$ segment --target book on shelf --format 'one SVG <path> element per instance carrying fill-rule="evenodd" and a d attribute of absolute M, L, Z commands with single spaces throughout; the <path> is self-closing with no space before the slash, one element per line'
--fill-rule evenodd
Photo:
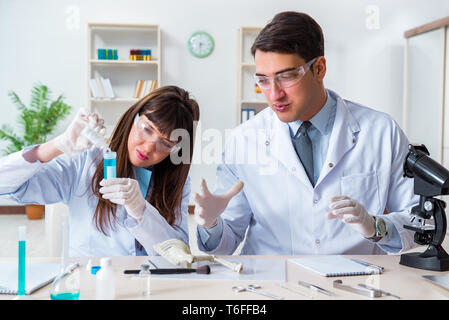
<path fill-rule="evenodd" d="M 135 86 L 133 98 L 137 98 L 138 99 L 142 98 L 148 94 L 153 90 L 157 88 L 157 80 L 137 80 L 136 82 L 136 86 Z"/>
<path fill-rule="evenodd" d="M 99 89 L 100 93 L 100 97 L 103 98 L 105 97 L 105 94 L 103 84 L 102 78 L 97 76 L 95 79 L 96 79 L 97 85 Z"/>
<path fill-rule="evenodd" d="M 143 86 L 144 81 L 142 80 L 138 80 L 137 79 L 135 88 L 133 98 L 140 98 L 140 94 Z"/>
<path fill-rule="evenodd" d="M 150 85 L 151 87 L 151 83 L 148 81 L 144 81 L 144 83 L 142 89 L 140 98 L 144 97 L 146 94 L 144 93 L 148 92 L 149 88 Z"/>
<path fill-rule="evenodd" d="M 158 81 L 156 80 L 152 80 L 152 85 L 149 92 L 148 93 L 156 89 L 157 89 L 158 83 Z"/>
<path fill-rule="evenodd" d="M 242 108 L 241 111 L 241 121 L 242 123 L 253 118 L 254 117 L 256 113 L 256 109 L 254 108 Z"/>
<path fill-rule="evenodd" d="M 148 61 L 152 60 L 152 56 L 151 49 L 130 49 L 130 51 L 129 60 L 136 61 Z"/>
<path fill-rule="evenodd" d="M 96 79 L 92 78 L 90 80 L 90 88 L 92 97 L 95 98 L 99 99 L 102 98 L 101 93 L 98 86 Z"/>
<path fill-rule="evenodd" d="M 115 98 L 115 94 L 112 88 L 112 86 L 109 78 L 97 77 L 90 79 L 90 86 L 92 97 L 99 99 L 106 98 L 113 99 Z"/>
<path fill-rule="evenodd" d="M 116 98 L 115 97 L 115 94 L 112 88 L 111 82 L 109 78 L 102 78 L 102 81 L 106 97 L 112 99 Z"/>
<path fill-rule="evenodd" d="M 117 49 L 108 49 L 98 48 L 97 51 L 97 58 L 100 60 L 118 60 L 118 56 Z"/>

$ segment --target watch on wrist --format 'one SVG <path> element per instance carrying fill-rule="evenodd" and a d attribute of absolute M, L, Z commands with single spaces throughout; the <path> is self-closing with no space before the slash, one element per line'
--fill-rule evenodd
<path fill-rule="evenodd" d="M 368 238 L 369 240 L 378 241 L 384 237 L 387 233 L 386 223 L 385 220 L 379 217 L 374 216 L 375 224 L 375 235 L 372 237 Z"/>

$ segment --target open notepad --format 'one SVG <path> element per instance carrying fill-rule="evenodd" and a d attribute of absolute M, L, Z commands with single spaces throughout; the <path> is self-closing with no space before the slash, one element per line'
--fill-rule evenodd
<path fill-rule="evenodd" d="M 60 268 L 60 263 L 32 263 L 26 263 L 25 268 L 25 293 L 30 294 L 42 287 L 53 281 L 54 278 L 58 275 Z M 18 266 L 17 262 L 0 262 L 0 294 L 17 294 L 18 282 Z"/>
<path fill-rule="evenodd" d="M 323 276 L 329 277 L 342 276 L 364 275 L 377 274 L 383 272 L 377 268 L 373 266 L 366 266 L 360 263 L 354 261 L 348 258 L 341 256 L 319 256 L 317 257 L 310 257 L 289 259 L 288 261 L 295 263 L 307 269 L 318 273 Z"/>

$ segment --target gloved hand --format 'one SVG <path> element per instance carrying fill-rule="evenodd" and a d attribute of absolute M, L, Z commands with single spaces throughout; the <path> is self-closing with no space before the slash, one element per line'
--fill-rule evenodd
<path fill-rule="evenodd" d="M 348 197 L 343 195 L 344 196 L 336 196 L 331 198 L 329 207 L 331 210 L 327 216 L 330 219 L 338 218 L 353 228 L 362 235 L 367 238 L 373 237 L 376 233 L 374 217 L 367 213 L 363 205 L 352 199 Z"/>
<path fill-rule="evenodd" d="M 84 136 L 80 134 L 87 125 L 101 135 L 105 134 L 104 120 L 96 113 L 89 113 L 85 108 L 80 108 L 65 132 L 55 138 L 54 143 L 55 147 L 71 157 L 73 157 L 84 151 L 89 149 L 93 144 Z"/>
<path fill-rule="evenodd" d="M 124 205 L 127 213 L 137 220 L 139 220 L 142 218 L 145 208 L 146 201 L 142 195 L 140 190 L 138 181 L 134 179 L 128 178 L 109 178 L 107 179 L 103 179 L 99 184 L 103 187 L 99 189 L 99 191 L 104 199 L 108 199 L 112 202 L 120 205 Z"/>
<path fill-rule="evenodd" d="M 220 215 L 224 211 L 232 197 L 233 197 L 242 190 L 243 186 L 243 182 L 239 181 L 226 193 L 221 195 L 217 195 L 211 194 L 204 179 L 202 179 L 201 184 L 201 188 L 202 196 L 195 192 L 193 200 L 195 201 L 196 205 L 194 217 L 196 222 L 201 226 L 208 228 L 213 227 L 217 222 Z"/>

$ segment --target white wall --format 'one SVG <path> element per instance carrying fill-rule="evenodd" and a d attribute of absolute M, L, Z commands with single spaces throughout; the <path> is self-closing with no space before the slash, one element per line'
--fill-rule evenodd
<path fill-rule="evenodd" d="M 263 26 L 278 12 L 286 10 L 304 11 L 314 17 L 322 27 L 325 35 L 328 72 L 325 81 L 326 86 L 338 92 L 344 97 L 389 113 L 402 125 L 402 94 L 404 31 L 411 28 L 449 15 L 449 0 L 367 0 L 273 0 L 269 1 L 243 0 L 212 1 L 206 0 L 177 1 L 171 0 L 116 0 L 112 1 L 58 0 L 0 0 L 0 36 L 2 47 L 0 51 L 0 123 L 15 123 L 17 114 L 7 95 L 8 90 L 15 90 L 27 104 L 32 84 L 39 81 L 47 85 L 57 94 L 64 93 L 67 103 L 77 108 L 86 105 L 86 26 L 88 21 L 159 24 L 162 32 L 162 85 L 174 84 L 189 90 L 200 103 L 202 129 L 215 128 L 222 130 L 236 126 L 236 60 L 237 30 L 239 26 Z M 188 52 L 186 44 L 189 34 L 200 29 L 208 31 L 215 38 L 215 49 L 212 55 L 205 59 L 194 58 Z M 215 183 L 215 165 L 192 165 L 192 191 L 199 190 L 199 179 L 204 176 L 213 190 Z M 69 6 L 77 6 L 80 12 L 79 29 L 69 29 L 65 26 L 72 16 L 66 11 Z M 378 23 L 372 20 L 373 13 L 368 11 L 371 5 L 378 10 Z M 0 148 L 6 145 L 0 141 Z"/>

